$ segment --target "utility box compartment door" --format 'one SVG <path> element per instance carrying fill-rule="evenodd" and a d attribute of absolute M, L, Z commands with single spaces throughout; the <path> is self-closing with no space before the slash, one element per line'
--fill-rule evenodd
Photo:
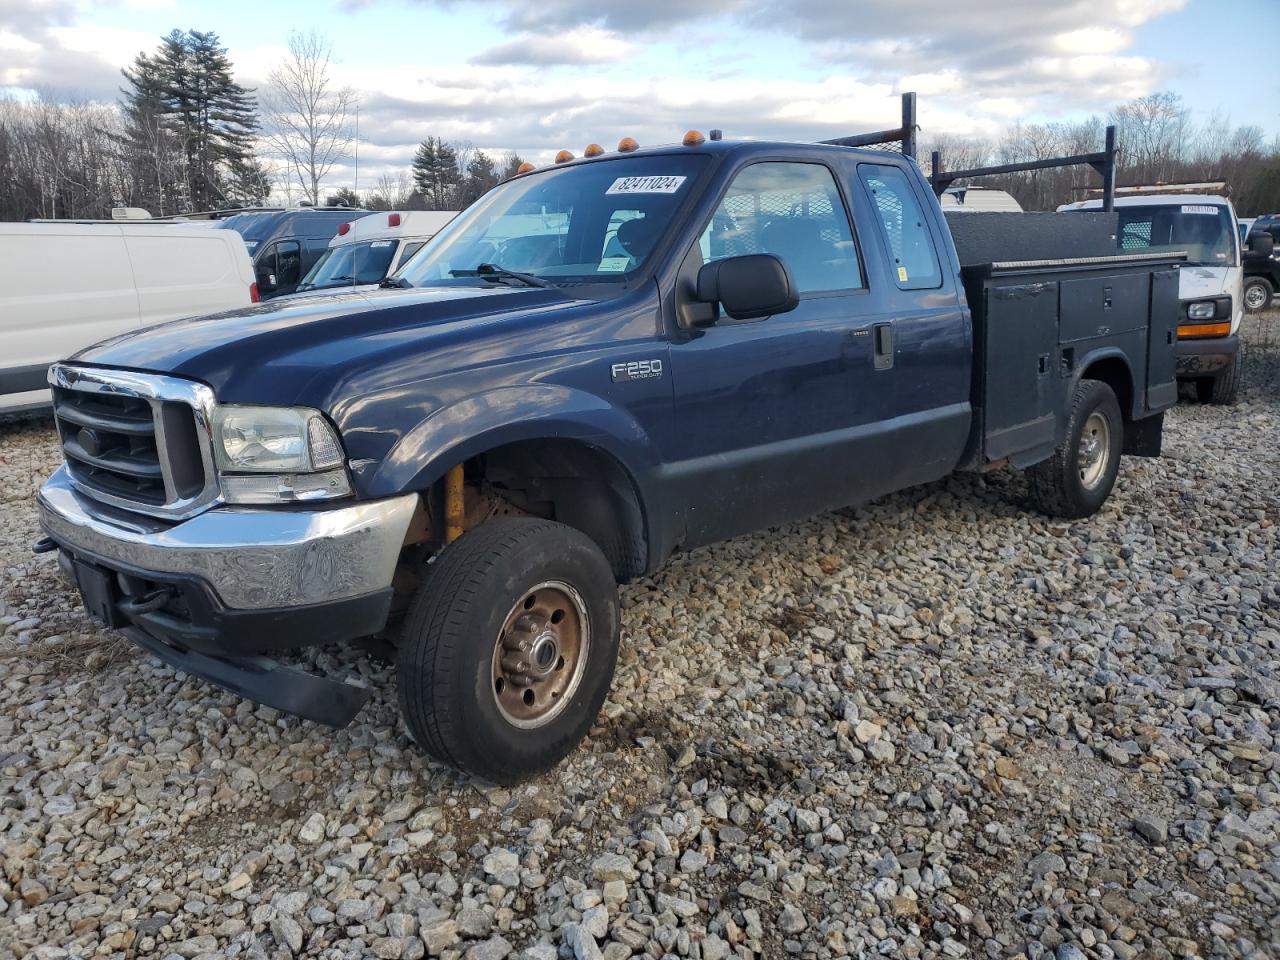
<path fill-rule="evenodd" d="M 987 287 L 985 291 L 985 307 L 981 333 L 984 368 L 982 406 L 985 414 L 983 445 L 986 460 L 992 461 L 1048 447 L 1052 451 L 1056 439 L 1055 390 L 1057 384 L 1055 358 L 1058 342 L 1058 282 L 1038 282 Z"/>
<path fill-rule="evenodd" d="M 1117 275 L 1066 280 L 1061 282 L 1061 342 L 1066 343 L 1111 335 L 1141 328 L 1148 321 L 1149 283 L 1147 274 L 1130 273 Z"/>
<path fill-rule="evenodd" d="M 1155 412 L 1176 405 L 1177 395 L 1175 343 L 1180 310 L 1179 291 L 1179 271 L 1175 268 L 1154 271 L 1151 275 L 1149 329 L 1147 367 L 1146 411 Z"/>

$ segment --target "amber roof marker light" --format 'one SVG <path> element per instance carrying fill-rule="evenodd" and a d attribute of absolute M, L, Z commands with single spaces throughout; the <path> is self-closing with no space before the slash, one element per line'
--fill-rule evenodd
<path fill-rule="evenodd" d="M 699 146 L 706 142 L 706 138 L 700 131 L 694 130 L 690 130 L 683 135 L 682 144 L 687 147 L 692 147 Z"/>
<path fill-rule="evenodd" d="M 632 152 L 638 149 L 639 145 L 637 141 L 630 137 L 624 137 L 619 142 L 617 148 L 619 152 L 627 153 Z"/>
<path fill-rule="evenodd" d="M 591 143 L 584 150 L 583 156 L 589 158 L 599 156 L 605 152 L 603 147 L 596 143 Z"/>
<path fill-rule="evenodd" d="M 574 155 L 569 150 L 561 150 L 555 155 L 554 162 L 557 164 L 562 164 L 574 159 Z"/>
<path fill-rule="evenodd" d="M 519 174 L 523 174 L 535 170 L 536 168 L 534 164 L 526 161 L 520 164 L 517 168 L 516 173 Z"/>

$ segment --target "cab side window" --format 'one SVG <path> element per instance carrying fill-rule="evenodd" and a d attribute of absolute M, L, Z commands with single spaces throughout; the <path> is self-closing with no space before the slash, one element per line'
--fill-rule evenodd
<path fill-rule="evenodd" d="M 942 277 L 936 250 L 922 207 L 906 174 L 899 167 L 875 164 L 858 164 L 859 175 L 872 199 L 891 258 L 894 278 L 899 289 L 908 290 L 937 288 L 941 285 Z"/>
<path fill-rule="evenodd" d="M 295 241 L 283 241 L 278 243 L 276 247 L 277 267 L 277 286 L 283 287 L 294 286 L 301 280 L 301 251 L 299 243 Z"/>
<path fill-rule="evenodd" d="M 405 264 L 425 245 L 426 241 L 406 241 L 403 245 L 400 254 L 400 258 L 397 265 L 397 269 Z"/>
<path fill-rule="evenodd" d="M 753 164 L 738 173 L 698 241 L 704 263 L 736 255 L 772 253 L 787 263 L 800 295 L 862 288 L 864 284 L 849 218 L 830 170 L 822 164 L 772 161 Z"/>

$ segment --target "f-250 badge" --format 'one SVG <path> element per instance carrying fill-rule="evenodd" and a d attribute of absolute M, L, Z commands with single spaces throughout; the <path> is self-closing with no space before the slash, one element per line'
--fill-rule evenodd
<path fill-rule="evenodd" d="M 663 365 L 661 359 L 650 359 L 615 363 L 611 365 L 611 377 L 614 382 L 624 382 L 661 377 L 663 373 Z"/>

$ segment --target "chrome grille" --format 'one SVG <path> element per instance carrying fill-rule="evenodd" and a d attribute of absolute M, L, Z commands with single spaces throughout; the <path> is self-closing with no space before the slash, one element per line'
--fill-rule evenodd
<path fill-rule="evenodd" d="M 161 517 L 182 519 L 199 512 L 221 497 L 210 448 L 210 417 L 214 400 L 211 390 L 202 384 L 171 377 L 57 364 L 50 369 L 49 380 L 54 396 L 56 422 L 68 473 L 75 487 L 84 494 L 109 505 Z"/>

